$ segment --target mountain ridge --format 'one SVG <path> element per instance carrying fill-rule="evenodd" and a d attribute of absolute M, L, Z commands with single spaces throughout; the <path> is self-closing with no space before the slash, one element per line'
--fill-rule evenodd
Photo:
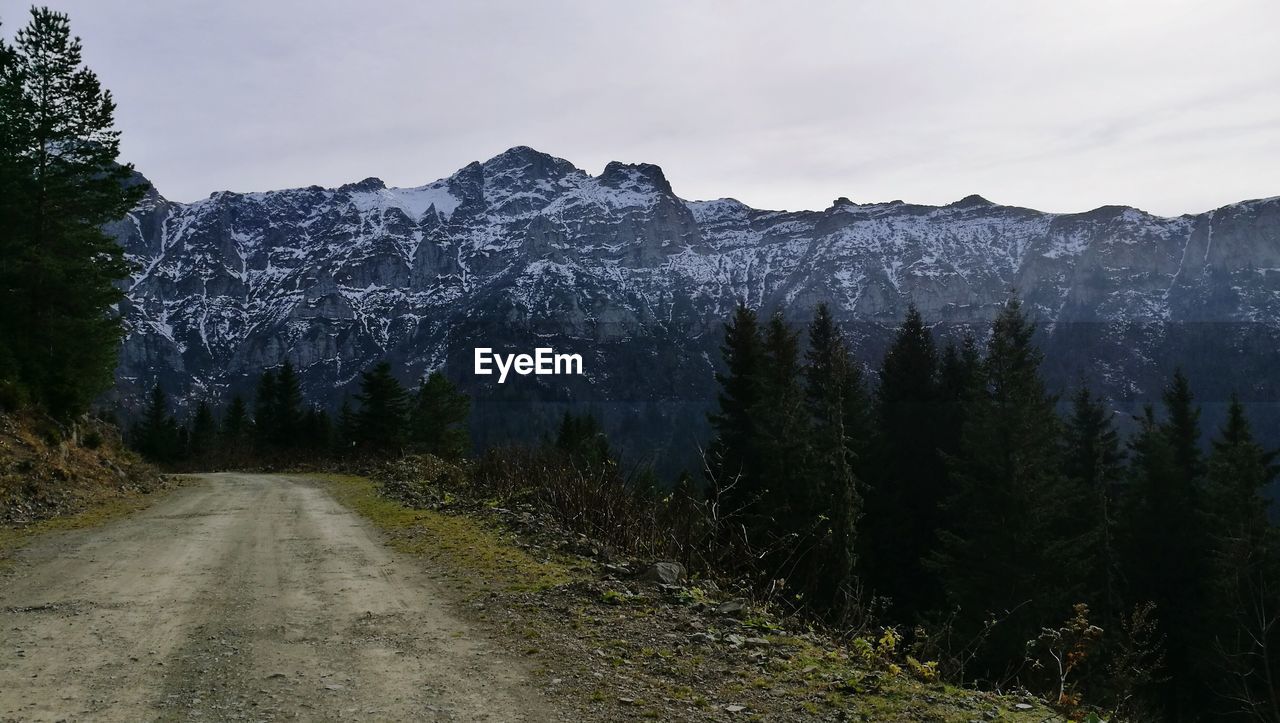
<path fill-rule="evenodd" d="M 406 381 L 443 366 L 479 399 L 617 405 L 633 410 L 657 397 L 676 401 L 671 415 L 704 409 L 710 396 L 719 324 L 740 300 L 801 324 L 816 303 L 831 303 L 862 361 L 872 369 L 893 326 L 914 302 L 945 337 L 983 329 L 1013 287 L 1042 326 L 1051 380 L 1063 388 L 1081 374 L 1114 399 L 1151 399 L 1175 362 L 1205 375 L 1207 399 L 1225 399 L 1229 384 L 1251 398 L 1271 401 L 1280 382 L 1274 350 L 1280 316 L 1280 197 L 1243 201 L 1201 213 L 1164 218 L 1122 205 L 1064 214 L 997 204 L 974 194 L 942 206 L 898 202 L 856 203 L 843 197 L 822 211 L 757 210 L 733 199 L 687 200 L 678 196 L 660 166 L 611 162 L 597 175 L 523 145 L 420 186 L 394 189 L 374 177 L 328 189 L 317 186 L 251 193 L 218 192 L 191 204 L 172 203 L 155 191 L 112 229 L 138 270 L 129 281 L 123 311 L 128 327 L 116 395 L 129 406 L 157 380 L 179 396 L 224 397 L 229 390 L 246 392 L 256 374 L 289 358 L 303 370 L 304 385 L 332 396 L 350 388 L 361 369 L 379 358 L 390 358 Z M 471 376 L 466 352 L 474 345 L 517 348 L 541 339 L 588 354 L 587 377 L 496 388 Z M 1240 352 L 1226 375 L 1220 369 L 1224 347 Z"/>
<path fill-rule="evenodd" d="M 1173 219 L 1198 216 L 1231 208 L 1237 205 L 1280 201 L 1280 195 L 1244 199 L 1200 211 L 1193 211 L 1169 215 L 1153 213 L 1136 206 L 1121 203 L 1107 204 L 1080 211 L 1046 211 L 1028 206 L 1000 203 L 989 199 L 979 193 L 972 193 L 954 201 L 934 204 L 918 203 L 909 204 L 902 200 L 856 202 L 845 196 L 839 197 L 824 209 L 805 208 L 793 209 L 777 209 L 755 208 L 731 196 L 701 199 L 697 198 L 682 199 L 687 203 L 701 204 L 725 201 L 739 204 L 756 211 L 779 213 L 823 212 L 842 202 L 856 206 L 869 206 L 903 204 L 934 208 L 960 207 L 974 205 L 994 206 L 1032 211 L 1055 216 L 1079 216 L 1109 209 L 1128 209 L 1160 219 Z M 223 189 L 210 192 L 206 197 L 192 201 L 168 201 L 175 204 L 186 206 L 197 204 L 223 194 L 246 195 L 260 195 L 299 191 L 326 190 L 330 191 L 352 189 L 372 181 L 378 188 L 394 191 L 411 191 L 437 185 L 472 167 L 483 167 L 511 154 L 532 153 L 565 164 L 587 175 L 591 175 L 587 169 L 579 168 L 570 161 L 524 145 L 516 145 L 484 161 L 473 160 L 452 174 L 420 185 L 390 186 L 379 176 L 369 176 L 359 181 L 353 181 L 330 187 L 314 184 L 253 191 L 238 191 Z M 611 159 L 597 177 L 605 175 L 610 166 L 640 166 L 654 168 L 670 186 L 660 165 L 642 162 L 632 163 Z M 150 182 L 141 172 L 140 177 Z"/>

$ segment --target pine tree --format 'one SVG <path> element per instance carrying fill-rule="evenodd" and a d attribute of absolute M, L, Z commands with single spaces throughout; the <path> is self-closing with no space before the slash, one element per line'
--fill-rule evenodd
<path fill-rule="evenodd" d="M 202 460 L 213 450 L 217 435 L 218 426 L 210 406 L 206 401 L 202 400 L 197 404 L 196 410 L 191 419 L 187 448 L 188 455 L 195 460 Z"/>
<path fill-rule="evenodd" d="M 938 441 L 943 459 L 953 458 L 959 454 L 968 408 L 981 391 L 983 370 L 981 355 L 973 335 L 967 333 L 958 347 L 954 342 L 949 343 L 944 351 L 939 365 L 938 382 L 938 392 L 940 399 L 938 426 Z"/>
<path fill-rule="evenodd" d="M 414 396 L 410 417 L 410 440 L 415 449 L 450 460 L 455 460 L 466 454 L 471 444 L 466 426 L 470 408 L 470 398 L 462 392 L 440 372 L 431 373 L 422 383 Z"/>
<path fill-rule="evenodd" d="M 875 438 L 874 403 L 862 368 L 850 354 L 847 358 L 841 397 L 843 425 L 849 454 L 850 465 L 855 477 L 861 482 L 871 468 Z"/>
<path fill-rule="evenodd" d="M 328 413 L 318 405 L 313 405 L 307 409 L 303 415 L 296 441 L 296 445 L 314 452 L 327 452 L 333 447 L 333 432 L 332 423 Z"/>
<path fill-rule="evenodd" d="M 1080 528 L 1087 533 L 1081 540 L 1086 545 L 1085 556 L 1090 563 L 1087 577 L 1088 601 L 1106 629 L 1110 627 L 1116 616 L 1122 613 L 1117 582 L 1119 562 L 1115 539 L 1115 500 L 1124 479 L 1124 457 L 1118 433 L 1102 399 L 1096 398 L 1086 386 L 1082 386 L 1072 400 L 1071 410 L 1064 426 L 1064 473 L 1081 492 L 1081 505 L 1074 513 Z"/>
<path fill-rule="evenodd" d="M 23 85 L 16 51 L 0 36 L 0 259 L 16 259 L 27 241 L 22 236 L 23 220 L 28 207 L 25 196 L 30 189 L 30 175 L 21 154 L 29 120 L 23 99 Z M 0 345 L 0 408 L 16 409 L 26 402 L 29 396 L 22 371 L 22 355 L 12 348 L 12 340 Z M 10 313 L 8 304 L 24 291 L 23 281 L 7 261 L 0 268 L 0 339 L 15 340 L 17 335 L 16 308 Z"/>
<path fill-rule="evenodd" d="M 1210 605 L 1212 543 L 1203 484 L 1203 459 L 1200 447 L 1199 413 L 1185 377 L 1179 371 L 1164 392 L 1165 421 L 1157 422 L 1153 409 L 1146 408 L 1140 431 L 1131 442 L 1130 484 L 1120 529 L 1127 596 L 1131 602 L 1154 602 L 1160 631 L 1165 639 L 1165 671 L 1169 679 L 1165 686 L 1166 715 L 1172 720 L 1197 720 L 1207 714 L 1213 695 L 1208 686 L 1212 659 L 1212 632 L 1206 628 L 1204 617 Z"/>
<path fill-rule="evenodd" d="M 1062 473 L 1059 420 L 1055 413 L 1055 399 L 1045 389 L 1039 371 L 1042 356 L 1032 341 L 1034 329 L 1016 297 L 1010 298 L 995 321 L 984 365 L 983 384 L 967 411 L 961 456 L 953 465 L 955 492 L 947 501 L 949 527 L 940 534 L 940 546 L 930 558 L 930 566 L 940 575 L 948 601 L 961 612 L 956 632 L 975 637 L 992 616 L 998 620 L 975 663 L 981 675 L 1000 675 L 1006 665 L 1022 659 L 1026 641 L 1034 638 L 1045 621 L 1061 620 L 1070 613 L 1086 566 L 1079 545 L 1080 533 L 1070 512 L 1077 503 L 1071 486 Z"/>
<path fill-rule="evenodd" d="M 253 422 L 255 437 L 255 450 L 260 452 L 274 442 L 277 426 L 275 416 L 277 405 L 277 382 L 275 373 L 270 370 L 264 370 L 260 377 L 255 396 Z"/>
<path fill-rule="evenodd" d="M 234 395 L 228 407 L 224 417 L 220 432 L 223 448 L 233 450 L 239 449 L 248 437 L 252 423 L 247 407 L 242 397 Z"/>
<path fill-rule="evenodd" d="M 554 443 L 555 448 L 566 455 L 574 465 L 583 470 L 601 470 L 613 462 L 613 456 L 607 438 L 596 417 L 590 413 L 576 415 L 566 410 L 562 418 Z"/>
<path fill-rule="evenodd" d="M 759 481 L 754 472 L 758 470 L 757 435 L 755 414 L 759 404 L 761 363 L 760 337 L 756 313 L 743 304 L 739 304 L 731 321 L 725 325 L 725 338 L 721 348 L 725 371 L 715 375 L 719 386 L 718 409 L 709 419 L 715 436 L 708 451 L 707 466 L 713 495 L 717 496 L 721 519 L 732 519 L 741 515 L 760 498 Z"/>
<path fill-rule="evenodd" d="M 111 385 L 122 331 L 115 307 L 123 295 L 117 282 L 127 276 L 128 267 L 120 247 L 102 231 L 103 226 L 120 218 L 142 197 L 146 187 L 132 180 L 132 167 L 117 164 L 120 134 L 113 129 L 114 101 L 82 61 L 80 40 L 71 36 L 67 15 L 33 7 L 29 24 L 17 33 L 14 46 L 0 48 L 0 210 L 0 334 L 7 346 L 4 363 L 38 402 L 57 417 L 69 418 L 83 412 L 99 393 Z"/>
<path fill-rule="evenodd" d="M 176 461 L 179 456 L 179 442 L 177 426 L 169 411 L 167 395 L 157 383 L 153 388 L 142 417 L 131 434 L 133 447 L 140 453 L 151 460 L 164 463 Z"/>
<path fill-rule="evenodd" d="M 405 445 L 408 415 L 408 394 L 398 380 L 392 375 L 390 363 L 384 361 L 362 374 L 361 390 L 356 399 L 361 403 L 357 418 L 357 439 L 360 446 L 375 453 L 387 454 L 400 452 Z"/>
<path fill-rule="evenodd" d="M 268 433 L 271 440 L 280 448 L 292 448 L 298 445 L 301 440 L 304 417 L 303 400 L 299 379 L 290 360 L 286 360 L 275 378 L 271 417 L 272 427 Z"/>
<path fill-rule="evenodd" d="M 850 446 L 844 424 L 846 410 L 844 402 L 851 362 L 842 335 L 827 306 L 818 305 L 809 329 L 805 371 L 805 393 L 811 436 L 810 489 L 807 496 L 812 518 L 817 527 L 802 580 L 806 600 L 817 610 L 836 616 L 845 612 L 854 581 L 856 526 L 861 510 L 861 498 L 851 464 Z"/>
<path fill-rule="evenodd" d="M 781 313 L 774 313 L 764 331 L 757 403 L 752 415 L 757 422 L 758 439 L 754 447 L 759 460 L 755 478 L 760 480 L 759 499 L 749 503 L 744 511 L 744 522 L 752 549 L 771 552 L 768 564 L 771 579 L 786 575 L 785 566 L 791 562 L 788 548 L 796 546 L 812 529 L 812 508 L 802 492 L 810 482 L 807 478 L 807 441 L 809 437 L 807 412 L 801 374 L 799 333 L 789 329 Z"/>
<path fill-rule="evenodd" d="M 1187 490 L 1197 488 L 1205 472 L 1205 464 L 1200 446 L 1201 432 L 1199 424 L 1200 410 L 1195 404 L 1188 380 L 1181 370 L 1177 369 L 1170 384 L 1164 391 L 1163 398 L 1167 417 L 1160 430 L 1171 446 L 1176 467 L 1181 478 L 1178 483 Z"/>
<path fill-rule="evenodd" d="M 941 457 L 938 425 L 941 408 L 937 353 L 933 338 L 916 308 L 911 306 L 884 359 L 875 398 L 876 458 L 863 478 L 867 485 L 865 516 L 862 525 L 864 576 L 876 594 L 891 597 L 898 618 L 909 621 L 940 604 L 941 596 L 935 576 L 924 567 L 924 562 L 935 546 L 940 522 L 940 508 L 947 494 L 945 466 Z"/>
<path fill-rule="evenodd" d="M 1222 698 L 1219 708 L 1234 709 L 1251 718 L 1265 718 L 1257 713 L 1280 708 L 1280 672 L 1270 664 L 1280 646 L 1280 595 L 1280 550 L 1275 529 L 1269 523 L 1267 489 L 1277 477 L 1276 452 L 1264 450 L 1255 440 L 1243 406 L 1234 394 L 1228 410 L 1228 417 L 1212 447 L 1207 467 L 1210 508 L 1213 518 L 1213 600 L 1209 611 L 1216 637 L 1213 649 L 1217 665 L 1215 690 Z"/>
<path fill-rule="evenodd" d="M 359 420 L 348 399 L 344 398 L 339 411 L 335 436 L 335 451 L 341 456 L 349 455 L 358 443 L 359 435 Z"/>

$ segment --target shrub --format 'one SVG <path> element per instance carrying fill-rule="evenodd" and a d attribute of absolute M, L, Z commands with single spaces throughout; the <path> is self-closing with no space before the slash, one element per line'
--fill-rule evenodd
<path fill-rule="evenodd" d="M 642 475 L 626 476 L 614 462 L 581 468 L 573 464 L 570 455 L 560 450 L 508 447 L 489 451 L 475 464 L 471 480 L 473 494 L 505 506 L 524 503 L 549 516 L 565 530 L 582 534 L 623 551 L 650 556 L 671 556 L 670 526 L 665 501 L 654 494 L 651 486 L 643 483 Z"/>
<path fill-rule="evenodd" d="M 451 502 L 453 492 L 460 490 L 467 484 L 467 472 L 461 467 L 431 455 L 411 455 L 381 464 L 373 475 L 380 480 L 383 494 L 408 506 L 422 509 L 442 506 Z"/>

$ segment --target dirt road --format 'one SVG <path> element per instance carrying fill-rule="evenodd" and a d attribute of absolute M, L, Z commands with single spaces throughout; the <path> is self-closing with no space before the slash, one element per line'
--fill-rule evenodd
<path fill-rule="evenodd" d="M 14 569 L 0 574 L 0 720 L 389 720 L 538 721 L 556 718 L 526 681 L 524 667 L 450 612 L 437 587 L 420 571 L 421 563 L 387 549 L 368 525 L 309 481 L 281 476 L 219 474 L 204 476 L 145 511 L 102 527 L 43 538 L 21 553 Z"/>

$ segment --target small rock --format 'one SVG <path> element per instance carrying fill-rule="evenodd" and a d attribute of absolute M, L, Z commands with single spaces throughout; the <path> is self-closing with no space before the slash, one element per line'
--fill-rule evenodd
<path fill-rule="evenodd" d="M 716 614 L 735 618 L 739 618 L 745 615 L 747 608 L 746 600 L 740 598 L 736 598 L 723 602 L 715 608 Z"/>
<path fill-rule="evenodd" d="M 642 577 L 645 581 L 656 582 L 667 585 L 677 585 L 686 579 L 687 574 L 683 565 L 675 562 L 664 561 L 655 563 L 646 570 Z"/>
<path fill-rule="evenodd" d="M 734 704 L 725 706 L 724 711 L 731 713 L 737 713 L 742 712 L 746 710 L 746 706 Z"/>
<path fill-rule="evenodd" d="M 627 576 L 631 574 L 630 568 L 625 564 L 604 564 L 604 571 L 609 574 L 616 575 Z"/>
<path fill-rule="evenodd" d="M 1031 710 L 1035 707 L 1033 705 L 1025 703 L 1018 703 L 1014 705 L 1014 709 L 1021 710 Z"/>
<path fill-rule="evenodd" d="M 767 647 L 772 644 L 767 639 L 759 637 L 749 637 L 745 639 L 745 644 L 750 647 Z"/>
<path fill-rule="evenodd" d="M 745 643 L 745 639 L 739 635 L 730 633 L 723 638 L 727 643 L 734 647 L 740 647 Z"/>

